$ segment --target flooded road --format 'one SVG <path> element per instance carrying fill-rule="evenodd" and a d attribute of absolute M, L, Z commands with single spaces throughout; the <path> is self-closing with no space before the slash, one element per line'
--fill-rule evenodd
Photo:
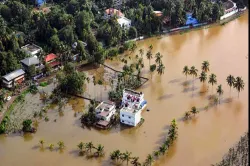
<path fill-rule="evenodd" d="M 167 128 L 173 118 L 178 120 L 178 138 L 175 144 L 165 156 L 160 158 L 154 165 L 183 166 L 208 166 L 219 161 L 232 145 L 237 142 L 242 134 L 248 130 L 248 62 L 247 55 L 248 57 L 248 15 L 247 13 L 239 18 L 223 26 L 217 26 L 210 28 L 167 37 L 147 39 L 138 43 L 138 50 L 143 47 L 145 51 L 151 43 L 153 46 L 153 54 L 159 52 L 164 55 L 162 60 L 166 68 L 164 73 L 161 77 L 154 73 L 152 80 L 150 80 L 138 90 L 143 92 L 148 103 L 149 112 L 143 112 L 143 117 L 145 121 L 141 127 L 133 129 L 123 128 L 112 129 L 111 131 L 97 131 L 93 129 L 90 130 L 82 128 L 79 120 L 80 116 L 75 117 L 74 113 L 86 106 L 87 102 L 80 99 L 76 99 L 70 102 L 64 109 L 64 115 L 60 117 L 57 110 L 52 110 L 49 114 L 50 121 L 40 123 L 36 134 L 24 137 L 18 136 L 0 136 L 0 163 L 6 166 L 22 165 L 31 166 L 35 165 L 44 166 L 55 166 L 84 165 L 93 166 L 102 165 L 106 166 L 110 165 L 108 159 L 110 152 L 118 149 L 123 152 L 127 150 L 132 152 L 132 156 L 136 156 L 140 157 L 140 162 L 144 160 L 147 154 L 152 153 L 163 141 L 167 134 Z M 186 79 L 182 72 L 184 65 L 192 66 L 193 65 L 201 71 L 201 63 L 207 59 L 210 63 L 210 70 L 209 75 L 212 73 L 216 74 L 218 83 L 212 88 L 209 84 L 209 91 L 205 94 L 199 94 L 203 84 L 197 79 L 194 84 L 193 98 L 191 89 L 182 85 Z M 85 142 L 92 141 L 94 145 L 100 144 L 104 145 L 106 156 L 101 159 L 92 159 L 88 160 L 84 157 L 78 156 L 77 144 L 81 141 Z M 241 92 L 238 100 L 238 92 L 232 89 L 231 94 L 233 101 L 228 103 L 226 99 L 230 96 L 230 91 L 225 78 L 230 74 L 236 77 L 241 76 L 245 83 L 244 91 Z M 215 94 L 218 84 L 221 84 L 224 91 L 221 104 L 211 108 L 206 111 L 202 109 L 208 104 L 208 95 Z M 61 140 L 65 142 L 66 150 L 62 153 L 56 150 L 51 152 L 47 148 L 42 152 L 38 146 L 40 139 L 44 139 L 46 148 L 51 143 L 56 144 Z M 184 111 L 189 111 L 193 105 L 202 110 L 194 119 L 186 122 L 177 119 L 183 118 Z M 147 76 L 148 66 L 148 60 L 144 58 L 145 67 L 143 72 Z M 116 68 L 120 68 L 115 61 L 107 62 L 107 64 Z M 191 76 L 188 76 L 187 80 L 192 80 Z M 56 122 L 52 121 L 57 118 Z"/>

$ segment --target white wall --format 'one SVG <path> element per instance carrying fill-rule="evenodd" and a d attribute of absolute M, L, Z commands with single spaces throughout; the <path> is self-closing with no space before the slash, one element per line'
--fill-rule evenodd
<path fill-rule="evenodd" d="M 231 16 L 238 12 L 238 9 L 237 9 L 233 11 L 224 15 L 220 17 L 220 20 L 222 20 Z"/>
<path fill-rule="evenodd" d="M 140 122 L 141 118 L 141 110 L 135 113 L 128 112 L 124 111 L 120 111 L 120 122 L 131 126 L 135 126 Z"/>

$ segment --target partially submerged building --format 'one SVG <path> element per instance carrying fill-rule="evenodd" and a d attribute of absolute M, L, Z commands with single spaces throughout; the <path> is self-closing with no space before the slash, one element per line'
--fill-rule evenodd
<path fill-rule="evenodd" d="M 148 101 L 144 100 L 144 94 L 141 92 L 137 92 L 132 90 L 126 89 L 124 89 L 123 92 L 123 96 L 121 106 L 122 104 L 122 108 L 120 111 L 120 122 L 124 124 L 132 126 L 136 126 L 141 120 L 142 119 L 141 114 L 142 110 L 146 107 L 147 102 Z"/>
<path fill-rule="evenodd" d="M 97 122 L 97 126 L 101 128 L 107 128 L 110 123 L 110 122 L 112 118 L 116 112 L 116 107 L 114 103 L 112 102 L 101 102 L 95 109 L 96 118 L 100 120 Z"/>
<path fill-rule="evenodd" d="M 25 80 L 25 73 L 22 69 L 18 69 L 10 73 L 3 76 L 2 77 L 2 83 L 4 87 L 9 88 L 13 88 L 15 85 L 20 84 Z"/>
<path fill-rule="evenodd" d="M 222 20 L 231 16 L 238 12 L 238 9 L 236 3 L 232 2 L 234 1 L 228 0 L 226 1 L 224 1 L 223 4 L 224 11 L 224 15 L 220 17 L 220 20 Z"/>
<path fill-rule="evenodd" d="M 34 44 L 28 44 L 26 45 L 21 47 L 21 49 L 29 55 L 32 56 L 38 55 L 42 50 L 42 48 Z"/>

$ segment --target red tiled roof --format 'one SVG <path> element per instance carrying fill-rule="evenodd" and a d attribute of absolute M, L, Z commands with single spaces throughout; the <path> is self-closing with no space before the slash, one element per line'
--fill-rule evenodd
<path fill-rule="evenodd" d="M 45 58 L 45 62 L 47 62 L 57 58 L 57 56 L 53 53 L 48 54 Z"/>
<path fill-rule="evenodd" d="M 48 64 L 52 67 L 54 67 L 60 64 L 60 63 L 61 62 L 55 61 Z"/>
<path fill-rule="evenodd" d="M 124 16 L 124 14 L 119 10 L 112 8 L 108 8 L 110 9 L 106 9 L 105 12 L 106 14 L 110 15 L 114 15 L 115 14 L 120 17 Z"/>

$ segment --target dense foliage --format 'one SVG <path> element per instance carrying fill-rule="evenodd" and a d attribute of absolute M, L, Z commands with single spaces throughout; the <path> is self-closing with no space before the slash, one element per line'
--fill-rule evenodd
<path fill-rule="evenodd" d="M 186 12 L 192 12 L 194 16 L 201 22 L 209 22 L 218 20 L 223 13 L 221 2 L 212 3 L 206 0 L 166 0 L 152 1 L 148 0 L 128 1 L 122 6 L 121 10 L 127 18 L 131 19 L 133 26 L 129 29 L 122 28 L 115 19 L 105 20 L 102 19 L 104 10 L 113 6 L 113 1 L 81 0 L 73 0 L 69 1 L 57 0 L 48 0 L 45 6 L 49 7 L 48 12 L 44 12 L 35 8 L 35 1 L 13 0 L 0 4 L 0 71 L 1 75 L 8 73 L 20 67 L 20 60 L 28 56 L 19 48 L 28 43 L 35 43 L 43 48 L 40 59 L 46 54 L 51 52 L 56 53 L 61 56 L 60 60 L 68 61 L 71 56 L 77 53 L 80 55 L 79 60 L 85 60 L 94 61 L 101 64 L 108 55 L 116 55 L 117 51 L 112 50 L 109 54 L 105 51 L 104 47 L 116 46 L 123 43 L 127 40 L 143 35 L 150 35 L 159 33 L 163 30 L 184 25 L 186 20 Z M 234 0 L 239 7 L 248 6 L 248 1 L 244 0 Z M 163 16 L 156 16 L 154 11 L 163 11 Z M 35 75 L 34 70 L 31 69 L 30 76 Z M 77 47 L 72 47 L 73 43 L 77 43 Z M 86 48 L 83 44 L 83 42 L 87 43 Z"/>
<path fill-rule="evenodd" d="M 65 66 L 64 71 L 57 74 L 58 83 L 58 89 L 62 92 L 68 94 L 80 94 L 83 92 L 83 88 L 86 78 L 85 74 L 81 72 L 76 71 L 73 63 L 67 63 Z"/>

